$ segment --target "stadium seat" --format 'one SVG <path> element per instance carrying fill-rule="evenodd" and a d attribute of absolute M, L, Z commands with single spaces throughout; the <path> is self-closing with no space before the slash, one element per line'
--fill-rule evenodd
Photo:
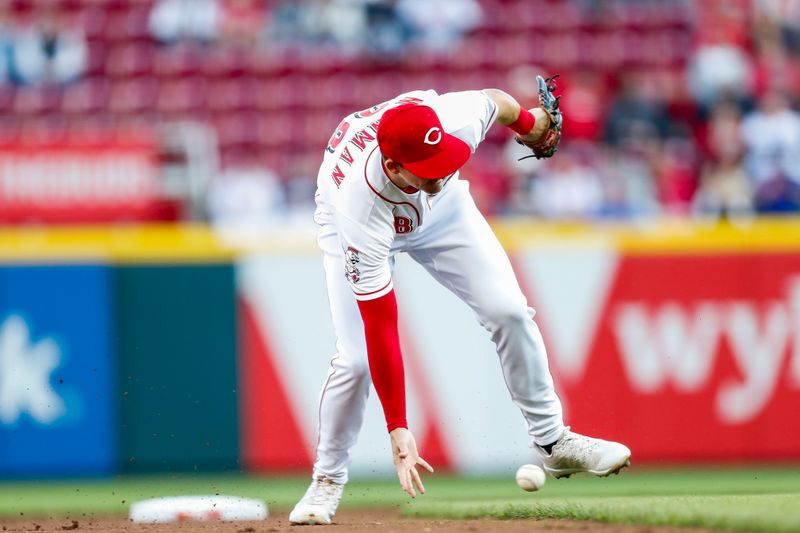
<path fill-rule="evenodd" d="M 108 103 L 109 87 L 109 82 L 105 78 L 97 76 L 79 81 L 65 88 L 63 97 L 61 101 L 61 108 L 62 112 L 68 115 L 74 115 L 93 114 L 106 107 Z"/>
<path fill-rule="evenodd" d="M 140 77 L 126 80 L 121 80 L 114 83 L 110 93 L 110 97 L 108 106 L 110 111 L 115 114 L 125 115 L 136 114 L 154 110 L 156 105 L 159 86 L 158 82 L 150 77 Z"/>
<path fill-rule="evenodd" d="M 159 78 L 174 78 L 193 75 L 203 72 L 204 66 L 206 59 L 193 45 L 187 43 L 164 47 L 157 46 L 152 49 L 154 53 L 153 75 Z"/>
<path fill-rule="evenodd" d="M 88 40 L 91 42 L 97 41 L 102 42 L 106 41 L 107 30 L 106 26 L 107 14 L 106 10 L 100 5 L 85 5 L 81 7 L 77 18 L 77 22 L 83 29 Z"/>
<path fill-rule="evenodd" d="M 15 92 L 12 111 L 21 115 L 46 115 L 51 113 L 60 106 L 62 91 L 61 87 L 56 85 L 41 85 L 43 86 L 26 87 Z"/>
<path fill-rule="evenodd" d="M 161 115 L 182 118 L 206 106 L 207 83 L 204 77 L 188 77 L 164 81 L 159 86 L 156 107 L 157 112 Z"/>
<path fill-rule="evenodd" d="M 15 97 L 16 90 L 14 86 L 10 85 L 0 85 L 0 117 L 4 118 L 11 114 Z"/>
<path fill-rule="evenodd" d="M 114 46 L 108 55 L 106 66 L 106 72 L 108 76 L 114 79 L 134 77 L 144 75 L 149 75 L 153 69 L 153 59 L 154 51 L 151 44 L 133 43 L 125 43 Z"/>

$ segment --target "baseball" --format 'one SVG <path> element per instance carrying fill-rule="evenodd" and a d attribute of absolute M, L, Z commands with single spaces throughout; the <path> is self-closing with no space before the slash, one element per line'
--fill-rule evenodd
<path fill-rule="evenodd" d="M 539 490 L 544 486 L 546 478 L 545 473 L 539 466 L 531 464 L 524 464 L 516 471 L 516 479 L 517 485 L 525 491 L 532 492 Z"/>

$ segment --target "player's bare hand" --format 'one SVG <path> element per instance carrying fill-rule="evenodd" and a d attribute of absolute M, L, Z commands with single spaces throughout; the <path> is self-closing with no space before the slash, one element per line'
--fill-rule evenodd
<path fill-rule="evenodd" d="M 546 111 L 540 107 L 529 109 L 529 111 L 534 116 L 535 120 L 534 127 L 528 135 L 519 137 L 525 142 L 534 142 L 539 141 L 549 128 L 550 124 L 550 118 Z"/>
<path fill-rule="evenodd" d="M 413 498 L 416 497 L 415 487 L 422 495 L 426 492 L 417 469 L 417 465 L 421 466 L 432 473 L 434 470 L 424 459 L 419 456 L 415 440 L 413 435 L 407 428 L 397 428 L 390 432 L 393 460 L 396 467 L 398 477 L 403 490 Z"/>

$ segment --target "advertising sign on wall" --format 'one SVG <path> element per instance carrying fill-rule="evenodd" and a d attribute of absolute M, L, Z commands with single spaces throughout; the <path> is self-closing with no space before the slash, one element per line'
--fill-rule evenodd
<path fill-rule="evenodd" d="M 543 329 L 550 337 L 555 368 L 568 406 L 569 419 L 575 426 L 625 439 L 641 460 L 756 460 L 797 458 L 800 454 L 800 422 L 796 414 L 800 399 L 800 255 L 782 253 L 728 253 L 715 255 L 607 255 L 595 263 L 583 261 L 581 277 L 593 287 L 578 294 L 562 283 L 560 295 L 548 285 L 544 271 L 574 272 L 566 263 L 575 259 L 558 254 L 545 260 L 541 254 L 530 254 L 524 266 L 538 301 Z M 604 265 L 611 266 L 606 276 L 598 275 Z M 570 339 L 584 339 L 579 347 Z"/>
<path fill-rule="evenodd" d="M 116 392 L 111 341 L 113 337 L 110 310 L 110 274 L 107 268 L 99 266 L 70 266 L 46 267 L 23 266 L 17 267 L 0 267 L 0 476 L 73 474 L 90 475 L 109 473 L 116 467 Z"/>
<path fill-rule="evenodd" d="M 565 422 L 580 432 L 629 444 L 637 461 L 787 460 L 800 458 L 800 281 L 800 254 L 787 252 L 651 253 L 582 244 L 522 248 L 513 255 L 514 266 L 544 336 L 556 387 L 565 407 Z M 509 399 L 492 343 L 467 307 L 409 259 L 401 255 L 395 271 L 406 373 L 409 420 L 423 453 L 435 454 L 437 464 L 468 472 L 503 472 L 534 458 L 520 413 Z M 323 275 L 317 256 L 291 257 L 265 256 L 240 263 L 240 291 L 248 312 L 244 329 L 249 339 L 241 355 L 249 371 L 243 398 L 250 403 L 241 424 L 263 446 L 244 452 L 245 464 L 267 470 L 306 463 L 316 441 L 317 399 L 335 343 L 329 317 Z M 373 395 L 369 402 L 363 430 L 353 453 L 354 470 L 391 472 L 381 411 Z M 303 283 L 286 283 L 295 277 Z"/>
<path fill-rule="evenodd" d="M 228 252 L 200 262 L 193 247 L 189 262 L 134 262 L 126 265 L 0 266 L 0 477 L 109 474 L 113 472 L 242 469 L 249 471 L 310 471 L 317 437 L 318 398 L 336 350 L 322 265 L 316 249 L 243 254 L 231 265 Z M 667 245 L 648 239 L 617 241 L 605 237 L 540 241 L 518 239 L 509 254 L 546 343 L 550 367 L 564 407 L 565 422 L 577 431 L 627 443 L 637 464 L 665 461 L 783 461 L 800 459 L 800 287 L 800 249 L 795 228 L 743 238 L 732 231 L 715 233 L 703 240 L 668 241 Z M 470 309 L 406 255 L 399 256 L 394 274 L 405 368 L 408 417 L 423 455 L 439 469 L 470 473 L 510 474 L 521 464 L 535 460 L 525 422 L 507 392 L 493 343 Z M 362 430 L 352 452 L 352 472 L 392 474 L 393 468 L 383 414 L 375 394 L 369 395 Z M 162 251 L 176 234 L 154 230 L 159 238 L 135 241 L 139 255 L 148 251 L 139 243 L 156 242 Z M 0 244 L 39 241 L 14 237 Z"/>
<path fill-rule="evenodd" d="M 157 172 L 154 143 L 142 139 L 90 141 L 74 140 L 56 143 L 49 143 L 31 139 L 0 144 L 0 222 L 15 223 L 28 221 L 45 222 L 90 222 L 114 220 L 142 220 L 152 218 L 158 193 Z"/>

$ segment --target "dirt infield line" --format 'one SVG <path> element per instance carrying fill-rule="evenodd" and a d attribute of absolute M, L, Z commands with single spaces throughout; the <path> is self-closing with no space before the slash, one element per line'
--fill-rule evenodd
<path fill-rule="evenodd" d="M 565 520 L 502 520 L 492 519 L 448 520 L 403 518 L 398 509 L 345 509 L 340 512 L 331 526 L 291 526 L 288 521 L 288 511 L 276 509 L 266 521 L 254 522 L 187 522 L 172 524 L 149 525 L 135 524 L 123 518 L 95 517 L 89 516 L 57 518 L 53 517 L 38 519 L 34 518 L 0 519 L 3 532 L 113 532 L 182 533 L 197 531 L 205 533 L 265 533 L 282 532 L 307 533 L 390 532 L 394 533 L 417 532 L 427 533 L 464 532 L 555 533 L 711 533 L 710 530 L 685 528 L 641 526 Z"/>

